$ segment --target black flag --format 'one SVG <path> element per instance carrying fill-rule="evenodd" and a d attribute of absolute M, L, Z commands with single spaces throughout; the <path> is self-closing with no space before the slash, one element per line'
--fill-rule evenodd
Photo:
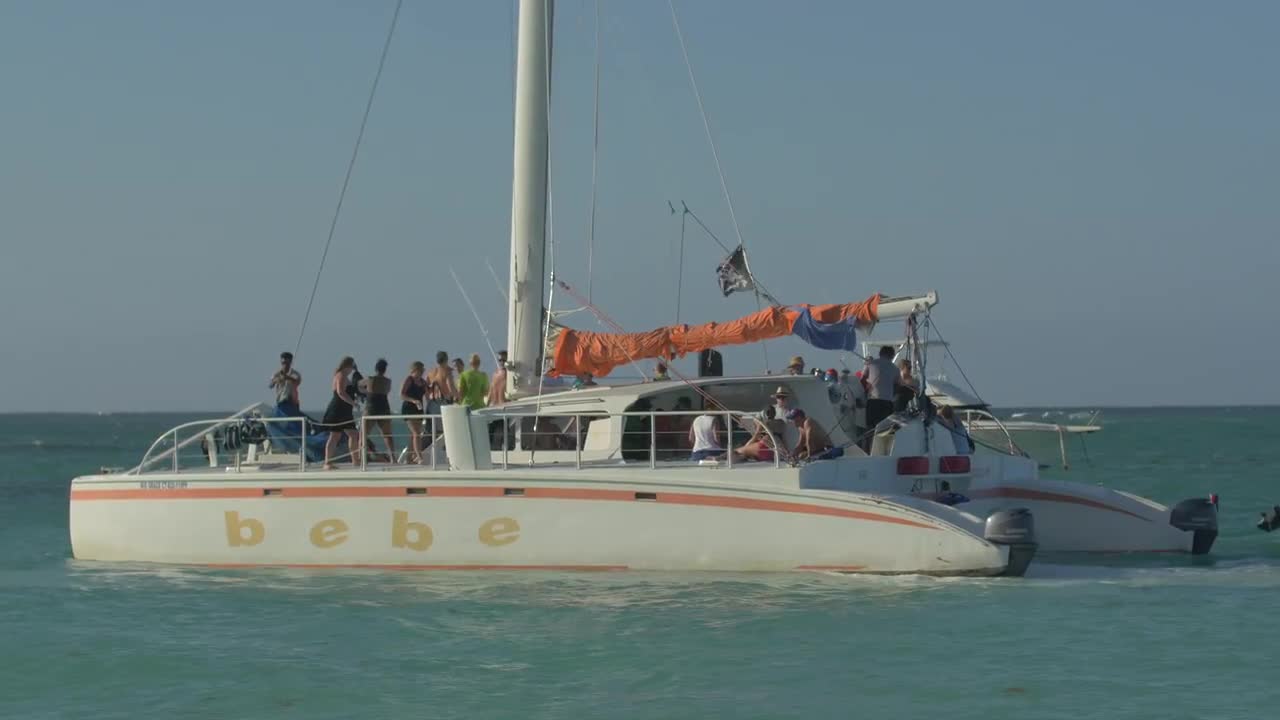
<path fill-rule="evenodd" d="M 716 269 L 719 285 L 722 292 L 726 297 L 736 291 L 755 290 L 756 286 L 747 264 L 744 248 L 740 244 Z"/>

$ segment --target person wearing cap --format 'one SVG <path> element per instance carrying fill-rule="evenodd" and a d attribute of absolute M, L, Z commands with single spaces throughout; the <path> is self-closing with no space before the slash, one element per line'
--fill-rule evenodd
<path fill-rule="evenodd" d="M 293 354 L 287 351 L 280 354 L 280 368 L 271 377 L 268 387 L 275 391 L 276 408 L 280 416 L 287 417 L 302 417 L 300 406 L 298 388 L 301 382 L 301 376 L 292 366 Z"/>
<path fill-rule="evenodd" d="M 831 454 L 833 448 L 828 435 L 813 419 L 808 417 L 803 410 L 797 408 L 787 412 L 786 419 L 794 424 L 799 431 L 800 437 L 792 453 L 793 457 L 798 460 L 825 459 L 838 456 Z"/>
<path fill-rule="evenodd" d="M 793 356 L 787 366 L 787 374 L 794 376 L 803 375 L 805 370 L 805 360 L 800 356 Z"/>

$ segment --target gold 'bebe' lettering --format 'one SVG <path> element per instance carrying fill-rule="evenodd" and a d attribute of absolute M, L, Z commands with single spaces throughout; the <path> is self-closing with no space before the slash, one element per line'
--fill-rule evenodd
<path fill-rule="evenodd" d="M 238 512 L 227 510 L 224 514 L 227 540 L 229 547 L 254 546 L 262 542 L 265 537 L 265 526 L 260 520 L 252 518 L 241 519 Z"/>
<path fill-rule="evenodd" d="M 506 517 L 499 517 L 487 521 L 480 526 L 478 533 L 478 537 L 481 543 L 493 547 L 508 545 L 518 540 L 520 528 L 518 523 L 514 518 Z"/>
<path fill-rule="evenodd" d="M 348 539 L 348 526 L 343 520 L 336 518 L 319 521 L 311 528 L 310 535 L 311 544 L 319 548 L 326 549 L 336 547 Z"/>
<path fill-rule="evenodd" d="M 396 510 L 393 515 L 392 534 L 392 546 L 396 548 L 405 548 L 417 551 L 425 551 L 432 545 L 434 538 L 431 528 L 425 523 L 408 521 L 408 512 Z M 409 538 L 412 532 L 413 537 Z"/>

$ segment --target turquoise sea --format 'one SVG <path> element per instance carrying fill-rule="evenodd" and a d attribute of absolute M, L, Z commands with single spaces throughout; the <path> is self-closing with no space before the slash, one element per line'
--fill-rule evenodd
<path fill-rule="evenodd" d="M 1065 477 L 1127 489 L 1166 502 L 1217 491 L 1221 496 L 1222 532 L 1212 558 L 1122 556 L 1039 560 L 1027 579 L 958 580 L 821 575 L 514 574 L 239 571 L 81 563 L 71 560 L 66 525 L 69 479 L 102 466 L 131 466 L 155 435 L 189 415 L 0 415 L 0 717 L 8 718 L 745 718 L 918 717 L 969 718 L 1249 718 L 1273 716 L 1280 689 L 1280 535 L 1254 529 L 1258 512 L 1280 502 L 1280 408 L 1113 409 L 1102 416 L 1106 427 Z"/>

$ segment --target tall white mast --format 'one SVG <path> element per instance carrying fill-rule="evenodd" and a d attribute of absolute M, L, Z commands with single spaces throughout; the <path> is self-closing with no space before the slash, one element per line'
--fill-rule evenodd
<path fill-rule="evenodd" d="M 547 208 L 549 75 L 551 46 L 552 0 L 521 0 L 519 8 L 515 102 L 512 223 L 508 332 L 509 363 L 508 390 L 512 397 L 527 394 L 536 388 L 541 371 L 545 241 Z"/>

